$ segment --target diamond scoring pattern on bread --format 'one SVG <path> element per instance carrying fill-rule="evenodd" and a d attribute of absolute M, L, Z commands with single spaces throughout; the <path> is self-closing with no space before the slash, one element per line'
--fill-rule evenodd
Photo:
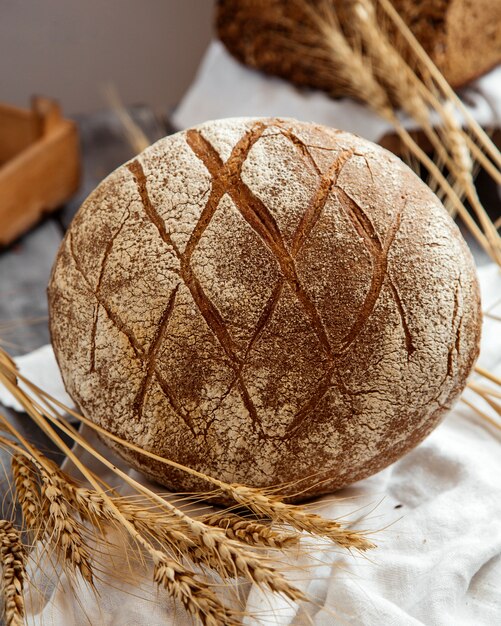
<path fill-rule="evenodd" d="M 382 468 L 425 437 L 460 391 L 476 357 L 479 331 L 478 288 L 471 259 L 456 228 L 434 196 L 403 164 L 383 150 L 349 134 L 287 120 L 227 120 L 207 124 L 162 140 L 110 176 L 84 204 L 62 244 L 49 289 L 53 343 L 68 391 L 87 416 L 136 443 L 224 478 L 263 486 L 316 474 L 310 483 L 326 480 L 309 493 L 328 491 Z M 136 466 L 173 489 L 205 488 L 201 483 L 119 449 Z"/>

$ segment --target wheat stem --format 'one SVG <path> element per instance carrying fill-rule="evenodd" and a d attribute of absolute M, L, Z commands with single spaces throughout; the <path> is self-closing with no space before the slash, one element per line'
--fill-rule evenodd
<path fill-rule="evenodd" d="M 142 536 L 107 494 L 103 493 L 101 495 L 108 508 L 136 542 L 143 547 L 153 560 L 155 565 L 155 582 L 160 582 L 173 597 L 182 600 L 184 606 L 189 608 L 190 612 L 197 616 L 203 624 L 216 624 L 227 623 L 222 618 L 226 616 L 231 624 L 239 624 L 232 611 L 225 606 L 205 583 L 195 581 L 193 573 L 167 556 L 164 552 L 157 550 Z M 30 413 L 36 422 L 71 460 L 83 475 L 93 486 L 95 490 L 99 491 L 99 483 L 78 458 L 66 445 L 42 416 L 37 414 L 37 410 L 31 410 Z M 174 570 L 176 574 L 169 577 L 159 577 L 158 570 L 159 566 L 165 566 L 171 574 Z M 109 468 L 119 472 L 112 463 L 106 462 Z M 86 446 L 89 452 L 95 452 L 91 446 Z M 99 460 L 104 460 L 103 456 L 94 454 Z M 84 439 L 80 438 L 79 444 L 83 445 Z M 126 474 L 120 471 L 120 475 L 128 478 Z M 150 495 L 149 489 L 144 488 L 145 492 Z M 56 425 L 62 426 L 55 419 Z M 53 416 L 46 415 L 51 420 Z M 71 436 L 71 431 L 65 431 Z M 135 483 L 131 478 L 130 483 Z"/>
<path fill-rule="evenodd" d="M 111 108 L 115 113 L 120 121 L 125 131 L 126 137 L 133 149 L 135 154 L 138 154 L 145 150 L 151 143 L 142 130 L 134 121 L 128 111 L 125 107 L 114 85 L 109 84 L 104 90 L 105 96 Z"/>
<path fill-rule="evenodd" d="M 484 377 L 500 386 L 501 386 L 501 377 L 497 376 L 496 375 L 477 364 L 474 369 L 474 371 Z"/>
<path fill-rule="evenodd" d="M 501 265 L 501 239 L 480 201 L 473 180 L 472 173 L 473 165 L 468 147 L 452 111 L 452 103 L 448 101 L 441 109 L 441 113 L 447 132 L 453 158 L 459 172 L 457 175 L 466 190 L 468 199 L 473 207 L 488 239 L 499 265 Z"/>
<path fill-rule="evenodd" d="M 106 465 L 137 490 L 141 492 L 151 499 L 155 500 L 175 518 L 184 523 L 190 530 L 194 538 L 198 539 L 201 547 L 207 550 L 225 568 L 228 575 L 240 575 L 259 585 L 264 585 L 274 592 L 282 593 L 294 601 L 305 600 L 304 595 L 292 585 L 287 582 L 285 578 L 264 559 L 244 549 L 237 543 L 228 539 L 217 529 L 212 529 L 201 522 L 190 517 L 185 513 L 147 488 L 142 485 L 117 468 L 104 457 L 95 451 L 83 438 L 79 437 L 76 441 L 85 448 L 97 459 Z M 54 420 L 55 424 L 65 432 L 70 434 L 61 420 Z M 53 438 L 53 429 L 49 427 L 48 433 Z M 118 511 L 115 503 L 113 503 L 114 510 Z M 46 416 L 52 421 L 54 417 Z M 107 498 L 110 504 L 111 499 Z"/>
<path fill-rule="evenodd" d="M 477 390 L 476 393 L 480 395 L 488 405 L 492 407 L 497 414 L 501 417 L 501 404 L 498 402 L 494 400 L 487 394 L 482 393 Z"/>
<path fill-rule="evenodd" d="M 479 228 L 472 217 L 467 210 L 456 193 L 438 167 L 433 161 L 416 143 L 412 138 L 409 133 L 401 124 L 394 115 L 392 122 L 401 140 L 431 174 L 435 177 L 450 200 L 453 206 L 482 247 L 492 256 L 494 254 L 490 244 L 483 232 Z"/>
<path fill-rule="evenodd" d="M 469 381 L 467 386 L 473 390 L 481 395 L 489 395 L 495 398 L 501 399 L 501 391 L 497 391 L 489 387 L 478 385 L 474 381 Z"/>
<path fill-rule="evenodd" d="M 473 403 L 462 397 L 461 400 L 463 403 L 469 407 L 483 419 L 499 430 L 501 430 L 501 424 L 486 413 L 473 404 Z"/>
<path fill-rule="evenodd" d="M 402 142 L 437 181 L 453 207 L 459 214 L 482 247 L 501 265 L 501 248 L 497 246 L 497 234 L 492 233 L 492 225 L 487 224 L 482 209 L 477 206 L 482 217 L 483 224 L 486 230 L 486 235 L 482 232 L 466 209 L 458 195 L 437 166 L 416 143 L 409 133 L 398 120 L 385 90 L 377 81 L 368 63 L 360 52 L 352 47 L 342 32 L 335 18 L 335 14 L 332 6 L 333 20 L 325 20 L 308 3 L 301 3 L 305 14 L 321 34 L 325 45 L 331 50 L 332 62 L 336 64 L 336 70 L 351 89 L 355 96 L 365 102 L 393 125 Z M 398 63 L 392 54 L 392 59 L 383 61 L 394 65 Z M 413 108 L 423 109 L 416 97 Z M 368 41 L 374 42 L 374 35 L 366 33 Z M 378 54 L 380 61 L 385 55 Z M 433 136 L 428 124 L 428 132 Z M 434 139 L 434 144 L 438 146 L 438 141 Z"/>

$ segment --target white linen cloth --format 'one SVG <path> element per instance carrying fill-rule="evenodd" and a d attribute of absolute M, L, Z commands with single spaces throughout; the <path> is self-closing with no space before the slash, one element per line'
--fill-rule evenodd
<path fill-rule="evenodd" d="M 356 626 L 481 626 L 501 623 L 501 433 L 459 403 L 433 433 L 414 450 L 382 472 L 328 497 L 317 500 L 312 507 L 328 517 L 342 517 L 353 521 L 353 526 L 380 530 L 374 537 L 378 547 L 365 557 L 355 556 L 308 538 L 310 558 L 300 557 L 297 564 L 309 564 L 309 570 L 292 572 L 291 576 L 316 602 L 301 609 L 279 597 L 248 587 L 247 609 L 260 616 L 260 620 L 245 619 L 247 626 L 260 624 L 290 626 L 339 626 L 348 624 Z M 38 587 L 46 592 L 31 601 L 28 623 L 40 626 L 79 626 L 86 624 L 109 626 L 150 626 L 191 624 L 190 619 L 169 601 L 165 592 L 158 592 L 148 578 L 137 576 L 136 585 L 118 583 L 104 574 L 98 582 L 98 597 L 82 583 L 75 598 L 70 592 L 70 583 L 64 576 L 56 588 L 40 580 Z M 16 360 L 21 370 L 35 382 L 45 385 L 48 378 L 61 381 L 50 346 L 41 350 Z M 501 376 L 501 322 L 485 317 L 480 363 Z M 485 312 L 497 304 L 494 312 L 500 314 L 501 276 L 497 267 L 490 265 L 479 271 Z M 114 456 L 86 430 L 86 435 L 109 459 Z M 78 451 L 79 456 L 91 468 L 99 470 L 88 454 Z M 61 382 L 51 391 L 63 401 L 66 397 Z M 124 571 L 127 565 L 117 557 L 112 569 Z M 12 403 L 6 393 L 0 389 L 0 402 Z M 116 481 L 100 469 L 100 475 L 116 486 Z M 127 469 L 122 461 L 114 459 L 119 466 Z M 129 470 L 130 475 L 140 479 L 136 472 Z"/>
<path fill-rule="evenodd" d="M 311 121 L 355 133 L 375 142 L 391 130 L 392 126 L 365 106 L 347 98 L 333 100 L 320 91 L 299 89 L 281 78 L 267 76 L 236 61 L 219 41 L 213 41 L 209 47 L 194 81 L 171 118 L 175 127 L 181 130 L 212 119 L 246 116 L 272 116 L 291 117 L 306 121 Z M 499 126 L 501 122 L 501 65 L 471 84 L 460 93 L 463 102 L 477 121 L 484 126 Z M 403 114 L 401 119 L 405 126 L 412 128 L 416 124 Z"/>

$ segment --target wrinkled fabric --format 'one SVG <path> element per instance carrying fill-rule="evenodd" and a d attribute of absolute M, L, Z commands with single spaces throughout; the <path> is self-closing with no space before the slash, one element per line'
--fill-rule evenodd
<path fill-rule="evenodd" d="M 298 88 L 282 79 L 269 76 L 241 64 L 230 55 L 219 41 L 213 41 L 209 47 L 192 84 L 172 116 L 173 125 L 181 130 L 212 119 L 246 116 L 255 117 L 279 116 L 296 118 L 305 121 L 311 121 L 351 132 L 373 141 L 377 141 L 386 134 L 393 132 L 393 127 L 366 106 L 348 98 L 332 99 L 319 91 Z M 461 99 L 473 117 L 484 127 L 495 127 L 501 124 L 501 66 L 468 85 L 461 92 Z M 406 128 L 416 128 L 416 123 L 403 114 L 398 116 Z"/>

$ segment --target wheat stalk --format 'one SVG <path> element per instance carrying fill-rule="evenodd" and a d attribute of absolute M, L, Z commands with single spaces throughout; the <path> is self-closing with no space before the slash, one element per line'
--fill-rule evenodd
<path fill-rule="evenodd" d="M 470 408 L 479 416 L 484 420 L 489 423 L 496 428 L 501 430 L 501 424 L 499 423 L 488 414 L 473 403 L 466 399 L 467 398 L 462 397 L 461 402 Z"/>
<path fill-rule="evenodd" d="M 202 624 L 209 626 L 219 626 L 223 624 L 237 625 L 241 623 L 236 613 L 224 605 L 208 585 L 204 582 L 196 580 L 194 573 L 180 563 L 170 557 L 163 551 L 154 548 L 117 509 L 115 509 L 116 519 L 121 522 L 131 535 L 146 551 L 152 559 L 154 566 L 153 580 L 157 584 L 165 588 L 173 598 L 179 600 L 188 612 L 199 619 Z"/>
<path fill-rule="evenodd" d="M 98 460 L 111 469 L 138 492 L 157 505 L 160 510 L 166 511 L 184 525 L 195 545 L 180 549 L 180 553 L 192 557 L 195 562 L 208 564 L 227 579 L 242 576 L 275 592 L 280 593 L 294 601 L 304 600 L 305 596 L 293 586 L 264 558 L 242 547 L 241 543 L 228 537 L 222 528 L 208 526 L 200 520 L 190 518 L 183 512 L 121 471 L 99 453 L 69 425 L 63 415 L 55 411 L 54 406 L 61 405 L 49 396 L 18 374 L 19 379 L 25 382 L 40 401 L 29 397 L 3 374 L 4 367 L 0 367 L 0 379 L 18 399 L 32 418 L 73 462 L 97 493 L 78 491 L 75 495 L 88 504 L 89 515 L 103 515 L 104 504 L 108 506 L 107 518 L 113 513 L 115 519 L 148 554 L 162 566 L 171 558 L 163 550 L 161 560 L 158 552 L 106 493 L 99 494 L 99 483 L 54 431 L 51 423 L 71 437 Z M 346 538 L 341 544 L 367 548 L 370 544 L 364 539 L 362 544 L 353 540 L 359 537 L 352 531 L 345 531 L 337 524 L 337 532 L 329 535 L 337 540 L 345 532 Z M 54 469 L 37 459 L 47 473 L 53 477 Z M 217 480 L 217 485 L 234 493 L 234 487 Z M 283 508 L 289 510 L 292 518 L 296 507 L 284 504 Z M 307 530 L 314 532 L 316 527 L 311 524 L 312 516 Z M 171 590 L 177 579 L 173 577 L 168 585 Z M 226 610 L 215 595 L 213 601 Z M 267 503 L 268 497 L 261 493 L 261 500 Z M 214 481 L 211 477 L 200 474 L 205 480 Z M 183 471 L 194 472 L 194 470 L 180 466 Z M 204 589 L 204 594 L 211 593 L 210 589 Z M 315 523 L 320 520 L 320 516 L 315 516 Z M 189 571 L 182 570 L 191 579 Z"/>
<path fill-rule="evenodd" d="M 468 388 L 478 396 L 494 411 L 495 416 L 494 418 L 472 402 L 463 397 L 461 399 L 463 403 L 471 408 L 476 414 L 496 428 L 501 430 L 501 377 L 497 376 L 491 372 L 482 367 L 477 365 L 474 370 L 476 374 L 489 381 L 489 386 L 480 384 L 475 379 L 468 381 Z M 492 387 L 493 383 L 497 387 Z"/>
<path fill-rule="evenodd" d="M 297 505 L 293 506 L 287 504 L 278 498 L 264 495 L 260 490 L 236 484 L 227 486 L 221 487 L 224 491 L 233 497 L 235 501 L 247 507 L 256 514 L 268 517 L 277 523 L 289 525 L 297 530 L 306 532 L 313 535 L 326 538 L 345 548 L 353 548 L 363 551 L 375 547 L 359 531 L 350 532 L 335 520 L 328 520 L 317 514 L 308 511 L 303 507 Z"/>
<path fill-rule="evenodd" d="M 9 520 L 0 520 L 0 553 L 2 561 L 2 580 L 5 609 L 5 626 L 22 626 L 24 623 L 24 604 L 23 591 L 26 574 L 25 567 L 26 555 L 21 541 L 20 534 Z"/>
<path fill-rule="evenodd" d="M 400 107 L 411 115 L 419 124 L 432 144 L 438 156 L 447 166 L 456 180 L 458 186 L 470 202 L 478 217 L 486 236 L 491 255 L 501 266 L 501 240 L 478 197 L 473 179 L 473 171 L 474 165 L 466 137 L 454 115 L 454 106 L 451 100 L 442 103 L 437 99 L 433 103 L 442 120 L 441 137 L 430 124 L 428 109 L 423 95 L 432 91 L 425 86 L 411 69 L 381 29 L 377 19 L 373 4 L 370 0 L 357 0 L 352 6 L 352 13 L 368 53 L 375 62 L 375 71 L 378 78 L 387 88 Z"/>
<path fill-rule="evenodd" d="M 501 377 L 494 374 L 483 367 L 477 364 L 474 369 L 475 372 L 479 374 L 483 377 L 489 380 L 499 386 L 501 386 Z"/>
<path fill-rule="evenodd" d="M 286 580 L 284 576 L 277 570 L 264 558 L 244 548 L 240 547 L 238 543 L 226 537 L 225 533 L 220 533 L 218 529 L 209 529 L 203 524 L 194 520 L 192 526 L 193 532 L 202 538 L 202 547 L 207 549 L 209 555 L 219 560 L 222 567 L 228 577 L 236 577 L 241 576 L 261 587 L 266 587 L 273 592 L 282 594 L 292 600 L 297 602 L 307 600 L 303 593 Z"/>
<path fill-rule="evenodd" d="M 112 110 L 114 111 L 123 127 L 128 140 L 135 153 L 139 153 L 146 149 L 151 143 L 142 130 L 134 121 L 121 100 L 115 86 L 109 83 L 104 90 L 105 97 Z"/>
<path fill-rule="evenodd" d="M 53 463 L 38 450 L 24 439 L 21 434 L 1 415 L 0 421 L 5 429 L 7 430 L 22 443 L 23 447 L 3 437 L 0 438 L 0 442 L 4 447 L 13 449 L 16 453 L 12 459 L 12 469 L 16 495 L 21 507 L 26 529 L 34 532 L 36 537 L 49 546 L 53 546 L 69 573 L 79 572 L 88 583 L 93 587 L 93 577 L 90 553 L 85 541 L 83 528 L 72 516 L 62 490 L 60 477 L 53 468 Z"/>
<path fill-rule="evenodd" d="M 280 572 L 270 565 L 267 559 L 251 552 L 235 541 L 229 539 L 221 529 L 208 526 L 199 520 L 193 519 L 181 510 L 149 490 L 120 470 L 115 467 L 115 471 L 128 483 L 165 509 L 171 516 L 189 530 L 190 536 L 211 560 L 219 563 L 219 572 L 224 572 L 228 577 L 241 576 L 260 586 L 265 586 L 274 592 L 283 594 L 295 601 L 305 600 L 304 595 L 286 580 Z M 114 465 L 98 453 L 81 438 L 77 441 L 100 461 L 112 469 Z M 103 494 L 103 498 L 107 501 L 110 508 L 115 511 L 115 517 L 126 519 L 117 506 L 109 497 Z M 56 434 L 44 424 L 39 421 L 39 425 L 54 439 Z M 200 552 L 194 551 L 192 555 L 199 556 Z M 65 430 L 59 419 L 58 425 Z M 134 527 L 134 524 L 127 520 L 128 524 Z"/>
<path fill-rule="evenodd" d="M 287 12 L 291 5 L 262 5 L 268 25 L 273 31 L 273 37 L 284 49 L 285 54 L 289 49 L 310 59 L 317 75 L 323 74 L 326 84 L 335 76 L 337 86 L 342 85 L 343 91 L 365 103 L 392 124 L 405 149 L 422 164 L 441 191 L 445 203 L 458 213 L 479 243 L 496 262 L 501 266 L 501 239 L 478 198 L 473 181 L 473 163 L 471 158 L 465 158 L 470 152 L 471 140 L 450 116 L 438 97 L 416 75 L 386 36 L 377 20 L 373 4 L 368 0 L 358 0 L 343 7 L 354 20 L 345 20 L 342 25 L 356 36 L 348 38 L 340 25 L 332 2 L 311 3 L 305 0 L 293 0 L 294 9 L 301 20 L 301 28 L 294 29 Z M 419 122 L 442 161 L 448 166 L 453 179 L 451 184 L 434 161 L 423 151 L 398 119 L 393 105 L 395 101 Z M 438 112 L 442 120 L 442 126 L 439 130 L 432 127 L 427 109 L 428 104 Z M 462 202 L 463 195 L 467 197 L 480 222 L 481 230 Z M 488 167 L 489 171 L 501 178 L 492 162 Z M 455 106 L 458 99 L 446 96 Z M 364 49 L 356 43 L 357 36 L 364 45 Z M 477 156 L 480 150 L 473 149 Z M 483 163 L 487 160 L 480 156 Z"/>
<path fill-rule="evenodd" d="M 99 500 L 93 499 L 92 512 L 96 514 L 107 511 L 106 515 L 118 522 L 127 530 L 135 541 L 145 549 L 155 564 L 167 564 L 171 569 L 175 566 L 176 575 L 168 579 L 158 578 L 156 565 L 155 566 L 155 581 L 163 584 L 169 593 L 176 598 L 183 598 L 183 606 L 189 606 L 190 611 L 197 616 L 202 624 L 239 624 L 235 613 L 225 607 L 208 585 L 195 579 L 195 574 L 160 550 L 155 549 L 135 528 L 133 523 L 125 517 L 111 499 L 103 493 L 101 495 L 104 505 Z M 46 517 L 48 518 L 47 527 L 53 527 L 57 536 L 63 536 L 73 542 L 63 563 L 73 571 L 76 567 L 91 582 L 92 570 L 86 571 L 84 565 L 90 565 L 82 560 L 82 547 L 79 541 L 67 536 L 74 532 L 76 522 L 71 518 L 64 495 L 67 491 L 64 474 L 54 467 L 52 462 L 44 457 L 39 451 L 30 459 L 40 474 L 42 485 L 42 497 L 45 496 L 50 504 Z M 16 450 L 18 445 L 5 438 L 1 438 L 1 443 Z M 68 542 L 56 541 L 56 548 L 62 545 L 68 548 Z M 53 537 L 46 533 L 43 540 L 52 542 Z M 11 432 L 15 435 L 15 429 L 10 425 Z M 44 493 L 43 484 L 48 486 Z M 93 479 L 89 472 L 87 478 Z M 70 458 L 74 455 L 69 450 Z M 25 446 L 30 447 L 27 441 Z M 20 434 L 19 439 L 24 440 Z M 77 549 L 79 554 L 74 554 Z"/>
<path fill-rule="evenodd" d="M 477 365 L 475 368 L 475 372 L 484 378 L 486 378 L 490 383 L 494 383 L 497 387 L 487 386 L 482 385 L 473 380 L 468 383 L 468 388 L 470 389 L 486 402 L 494 412 L 495 417 L 493 417 L 465 398 L 461 398 L 462 402 L 475 411 L 479 416 L 497 429 L 501 430 L 501 378 L 481 367 Z"/>
<path fill-rule="evenodd" d="M 430 111 L 427 105 L 425 94 L 420 87 L 425 87 L 415 73 L 397 50 L 387 34 L 381 28 L 377 18 L 373 3 L 369 0 L 357 0 L 351 6 L 351 15 L 363 42 L 366 52 L 372 61 L 374 72 L 379 82 L 385 86 L 393 102 L 417 121 L 431 143 L 442 163 L 446 164 L 450 171 L 454 169 L 454 155 L 450 156 L 443 145 L 441 138 L 430 122 Z M 455 147 L 463 142 L 463 138 L 457 136 L 457 127 L 452 128 L 449 119 L 448 130 L 456 135 L 453 140 Z M 461 157 L 465 152 L 469 154 L 467 147 L 463 146 Z M 471 159 L 467 164 L 471 170 Z M 464 167 L 465 160 L 460 160 Z M 449 139 L 446 133 L 445 140 Z"/>
<path fill-rule="evenodd" d="M 194 544 L 191 538 L 187 536 L 185 527 L 172 515 L 164 511 L 154 511 L 149 507 L 139 505 L 129 499 L 120 497 L 108 492 L 108 497 L 104 497 L 104 492 L 77 485 L 73 479 L 53 463 L 53 471 L 57 476 L 58 484 L 66 499 L 80 516 L 99 530 L 103 528 L 102 523 L 117 523 L 116 509 L 144 537 L 148 536 L 158 542 L 178 551 L 188 547 Z"/>
<path fill-rule="evenodd" d="M 306 19 L 313 25 L 313 41 L 305 40 L 304 52 L 309 55 L 318 45 L 317 39 L 318 33 L 329 55 L 329 72 L 335 71 L 337 78 L 354 97 L 364 101 L 370 101 L 375 109 L 387 115 L 391 114 L 392 109 L 391 104 L 385 92 L 378 83 L 367 61 L 359 50 L 352 48 L 341 29 L 334 10 L 330 7 L 321 12 L 303 0 L 292 0 L 298 9 L 302 10 Z M 284 16 L 282 12 L 277 17 L 279 22 L 283 21 Z M 300 45 L 300 42 L 294 41 L 292 45 Z"/>
<path fill-rule="evenodd" d="M 434 105 L 442 120 L 441 137 L 432 127 L 429 120 L 429 115 L 423 93 L 430 92 L 411 69 L 381 29 L 377 20 L 373 4 L 370 0 L 358 0 L 352 6 L 352 14 L 368 53 L 375 62 L 374 69 L 378 79 L 385 85 L 393 99 L 418 122 L 431 142 L 440 159 L 446 164 L 457 181 L 458 186 L 470 202 L 479 219 L 487 239 L 488 251 L 501 266 L 501 240 L 478 197 L 473 180 L 473 163 L 465 135 L 454 117 L 452 101 L 448 100 L 445 104 L 435 101 Z M 461 216 L 465 217 L 465 211 L 461 211 Z"/>
<path fill-rule="evenodd" d="M 415 74 L 397 51 L 393 44 L 379 26 L 373 4 L 370 0 L 357 0 L 350 5 L 350 14 L 353 19 L 353 23 L 364 45 L 364 50 L 371 60 L 372 70 L 379 83 L 384 85 L 391 101 L 396 103 L 405 110 L 414 118 L 427 124 L 429 120 L 429 113 L 428 108 L 421 95 L 415 88 L 413 81 Z"/>
<path fill-rule="evenodd" d="M 501 399 L 501 390 L 499 391 L 490 387 L 484 386 L 473 381 L 468 382 L 468 387 L 485 395 L 491 396 L 492 398 Z"/>

